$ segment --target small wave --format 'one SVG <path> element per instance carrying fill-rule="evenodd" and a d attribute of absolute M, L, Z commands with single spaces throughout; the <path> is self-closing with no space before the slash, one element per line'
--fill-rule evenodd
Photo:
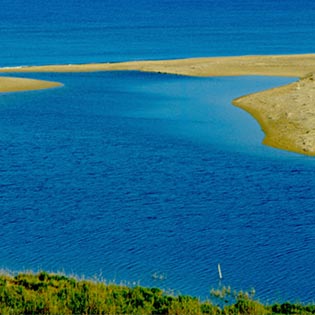
<path fill-rule="evenodd" d="M 23 65 L 24 66 L 13 66 L 3 67 L 0 69 L 18 69 L 30 67 L 31 66 L 27 66 Z"/>

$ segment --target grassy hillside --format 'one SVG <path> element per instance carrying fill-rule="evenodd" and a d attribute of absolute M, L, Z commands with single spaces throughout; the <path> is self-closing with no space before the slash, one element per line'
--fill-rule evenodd
<path fill-rule="evenodd" d="M 19 274 L 15 276 L 5 275 L 0 275 L 0 314 L 4 315 L 9 314 L 104 314 L 201 314 L 285 314 L 315 314 L 315 305 L 303 305 L 286 303 L 267 306 L 255 301 L 252 295 L 247 293 L 232 293 L 228 287 L 218 291 L 212 291 L 212 302 L 208 301 L 204 302 L 189 296 L 171 296 L 164 294 L 161 289 L 138 287 L 130 288 L 125 286 L 113 285 L 83 280 L 78 280 L 60 275 L 41 272 L 37 274 Z"/>

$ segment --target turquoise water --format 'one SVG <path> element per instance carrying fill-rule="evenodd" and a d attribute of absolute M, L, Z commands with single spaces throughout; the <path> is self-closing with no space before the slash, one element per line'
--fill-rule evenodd
<path fill-rule="evenodd" d="M 203 297 L 208 296 L 210 288 L 226 284 L 238 289 L 256 288 L 258 298 L 265 300 L 291 300 L 312 301 L 315 281 L 314 212 L 314 159 L 260 145 L 263 135 L 257 123 L 246 113 L 229 104 L 234 97 L 290 82 L 295 79 L 258 77 L 228 78 L 194 78 L 134 72 L 109 72 L 76 74 L 29 74 L 25 76 L 63 82 L 65 87 L 44 91 L 2 94 L 0 98 L 0 156 L 1 254 L 0 267 L 13 270 L 38 269 L 102 277 L 108 280 L 160 287 Z M 313 29 L 314 4 L 307 2 L 297 4 L 292 2 L 280 3 L 266 2 L 170 1 L 152 2 L 95 1 L 92 5 L 86 1 L 45 3 L 38 1 L 5 1 L 0 14 L 0 63 L 4 66 L 56 63 L 76 63 L 141 59 L 155 59 L 210 55 L 227 55 L 311 52 L 314 46 Z M 218 283 L 217 263 L 221 264 L 224 280 Z M 164 280 L 153 279 L 153 273 L 166 275 Z"/>

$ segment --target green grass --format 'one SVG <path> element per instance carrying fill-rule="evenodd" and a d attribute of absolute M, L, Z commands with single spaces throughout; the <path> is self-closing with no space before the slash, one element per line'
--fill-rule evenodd
<path fill-rule="evenodd" d="M 11 275 L 0 275 L 0 315 L 35 314 L 114 314 L 179 314 L 213 314 L 217 315 L 230 314 L 252 314 L 256 315 L 271 314 L 315 314 L 315 305 L 292 304 L 288 303 L 271 305 L 265 305 L 255 300 L 253 292 L 249 293 L 239 292 L 232 292 L 230 288 L 226 288 L 211 291 L 211 301 L 201 301 L 196 298 L 188 296 L 173 296 L 165 294 L 162 290 L 155 288 L 134 287 L 130 288 L 126 286 L 100 283 L 95 281 L 79 280 L 59 274 L 49 274 L 45 272 L 35 273 L 21 273 L 15 276 Z"/>

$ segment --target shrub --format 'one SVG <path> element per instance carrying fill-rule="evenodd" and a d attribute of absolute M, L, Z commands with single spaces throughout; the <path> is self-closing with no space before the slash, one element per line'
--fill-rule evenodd
<path fill-rule="evenodd" d="M 106 315 L 129 314 L 184 315 L 188 314 L 195 315 L 203 314 L 214 315 L 235 315 L 300 314 L 315 314 L 315 305 L 306 305 L 286 303 L 269 306 L 263 305 L 254 299 L 254 292 L 233 292 L 229 287 L 211 291 L 211 295 L 218 304 L 209 301 L 203 302 L 196 298 L 188 296 L 174 296 L 166 295 L 162 290 L 155 288 L 134 287 L 130 288 L 125 286 L 111 285 L 89 281 L 81 281 L 61 275 L 51 274 L 41 272 L 37 274 L 19 274 L 15 276 L 4 275 L 0 276 L 0 315 L 25 314 L 47 314 L 51 315 L 60 314 L 102 314 Z"/>

